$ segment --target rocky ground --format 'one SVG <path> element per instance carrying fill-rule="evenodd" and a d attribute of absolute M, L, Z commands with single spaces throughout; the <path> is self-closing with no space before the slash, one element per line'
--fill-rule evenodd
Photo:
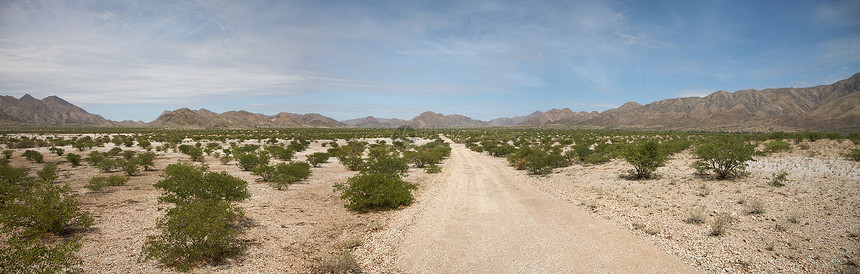
<path fill-rule="evenodd" d="M 848 142 L 821 140 L 807 144 L 808 150 L 795 145 L 793 151 L 757 157 L 748 169 L 750 177 L 728 181 L 719 181 L 695 175 L 689 165 L 695 160 L 687 151 L 674 156 L 666 166 L 658 169 L 661 179 L 632 182 L 621 177 L 631 167 L 620 159 L 598 166 L 574 165 L 541 177 L 518 175 L 522 182 L 605 220 L 609 224 L 628 231 L 670 254 L 674 254 L 690 266 L 709 272 L 857 272 L 860 261 L 860 187 L 860 164 L 843 159 L 839 154 L 856 145 Z M 377 248 L 378 235 L 392 233 L 401 228 L 395 221 L 422 208 L 415 206 L 389 212 L 358 214 L 345 209 L 332 185 L 345 181 L 356 173 L 347 170 L 334 159 L 319 168 L 312 168 L 312 177 L 285 190 L 277 190 L 234 165 L 223 165 L 212 156 L 205 159 L 213 171 L 226 171 L 249 182 L 250 199 L 240 204 L 246 213 L 246 231 L 242 238 L 249 246 L 245 255 L 224 265 L 199 268 L 193 272 L 318 272 L 319 259 L 367 243 L 355 251 L 365 270 L 375 272 L 393 261 L 368 253 Z M 77 254 L 84 259 L 84 272 L 168 272 L 153 261 L 139 262 L 140 250 L 147 236 L 156 234 L 155 221 L 164 214 L 156 200 L 160 192 L 152 187 L 164 167 L 188 156 L 172 152 L 159 152 L 155 169 L 133 177 L 124 186 L 108 187 L 100 191 L 91 191 L 83 187 L 93 176 L 107 175 L 89 166 L 72 167 L 63 159 L 39 147 L 48 162 L 60 162 L 61 182 L 69 183 L 77 193 L 83 209 L 92 213 L 96 219 L 91 230 L 81 233 L 83 247 Z M 440 174 L 427 174 L 413 168 L 406 180 L 420 185 L 417 195 L 418 205 L 438 194 L 442 182 Z M 710 236 L 711 225 L 720 213 L 729 213 L 734 219 L 724 236 Z M 689 223 L 685 221 L 695 206 L 704 207 L 704 223 Z M 788 173 L 786 187 L 770 186 L 771 177 L 780 170 Z M 34 171 L 43 165 L 24 160 L 18 150 L 12 160 L 12 166 L 30 166 Z M 320 143 L 313 143 L 308 151 L 297 155 L 298 160 L 312 152 L 325 150 Z M 507 165 L 503 158 L 489 158 L 501 165 Z M 749 214 L 751 208 L 761 208 L 763 213 Z M 86 154 L 66 146 L 66 152 Z M 97 150 L 106 151 L 114 146 L 109 144 Z M 393 252 L 382 247 L 379 252 Z"/>

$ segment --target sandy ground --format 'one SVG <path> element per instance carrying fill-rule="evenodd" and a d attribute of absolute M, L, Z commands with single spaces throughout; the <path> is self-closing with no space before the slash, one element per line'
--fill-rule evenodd
<path fill-rule="evenodd" d="M 277 272 L 306 273 L 316 271 L 317 258 L 343 250 L 345 243 L 364 243 L 355 252 L 365 272 L 490 272 L 624 272 L 659 271 L 663 265 L 686 265 L 702 271 L 719 273 L 804 272 L 810 273 L 857 272 L 860 254 L 860 165 L 843 159 L 839 154 L 857 145 L 820 139 L 804 150 L 795 145 L 792 152 L 757 157 L 748 170 L 750 177 L 731 181 L 717 181 L 696 176 L 689 165 L 695 159 L 687 152 L 673 156 L 667 165 L 658 169 L 661 179 L 633 182 L 619 177 L 631 167 L 620 159 L 600 166 L 571 166 L 542 177 L 530 176 L 507 165 L 506 160 L 472 152 L 456 145 L 441 174 L 426 174 L 414 168 L 405 180 L 419 184 L 416 204 L 390 212 L 359 214 L 347 211 L 332 186 L 354 175 L 335 160 L 313 169 L 309 179 L 280 192 L 232 164 L 223 166 L 213 156 L 205 159 L 213 171 L 226 171 L 249 182 L 251 198 L 239 205 L 245 210 L 248 226 L 242 239 L 249 245 L 246 254 L 227 264 L 200 268 L 193 272 Z M 64 159 L 48 152 L 47 148 L 37 148 L 48 162 L 59 162 L 61 183 L 70 183 L 83 207 L 95 216 L 93 228 L 81 234 L 83 247 L 79 252 L 85 273 L 152 273 L 168 271 L 153 261 L 138 262 L 141 248 L 147 236 L 156 234 L 155 221 L 164 214 L 156 200 L 160 192 L 152 187 L 164 167 L 188 156 L 172 152 L 158 152 L 155 169 L 132 177 L 126 185 L 92 192 L 83 187 L 92 177 L 108 175 L 89 166 L 71 167 Z M 710 223 L 723 211 L 732 214 L 736 219 L 725 236 L 709 236 Z M 705 224 L 690 224 L 683 221 L 690 208 L 698 204 L 707 207 Z M 773 173 L 784 170 L 789 173 L 785 188 L 768 185 Z M 24 160 L 19 149 L 10 164 L 38 170 L 43 165 Z M 754 201 L 760 201 L 766 210 L 761 214 L 746 214 L 746 208 Z M 313 143 L 308 151 L 295 156 L 301 161 L 309 153 L 326 150 L 320 143 Z M 109 143 L 98 151 L 107 151 L 114 146 Z M 69 146 L 65 151 L 85 155 Z"/>
<path fill-rule="evenodd" d="M 373 235 L 357 253 L 365 257 L 365 269 L 370 272 L 443 273 L 562 273 L 581 272 L 675 273 L 696 272 L 693 267 L 637 238 L 631 233 L 592 215 L 570 203 L 548 195 L 527 183 L 528 178 L 514 171 L 496 159 L 470 151 L 462 145 L 456 144 L 430 195 L 424 195 L 418 203 L 396 214 L 388 229 Z"/>
<path fill-rule="evenodd" d="M 381 226 L 388 212 L 359 214 L 347 211 L 332 185 L 344 182 L 357 172 L 347 170 L 333 158 L 318 168 L 312 168 L 312 175 L 306 180 L 290 186 L 287 190 L 277 190 L 266 183 L 257 181 L 259 177 L 240 169 L 234 163 L 223 165 L 215 157 L 205 157 L 211 171 L 225 171 L 248 182 L 251 197 L 238 205 L 245 211 L 245 232 L 241 238 L 249 247 L 244 255 L 223 265 L 202 267 L 191 271 L 195 273 L 226 272 L 266 273 L 304 273 L 317 272 L 318 258 L 341 251 L 345 243 L 362 239 L 368 232 Z M 155 169 L 133 177 L 123 186 L 107 187 L 99 191 L 90 191 L 84 187 L 92 177 L 123 174 L 119 172 L 103 173 L 85 163 L 78 167 L 72 167 L 64 158 L 48 152 L 47 148 L 33 148 L 45 154 L 45 162 L 59 162 L 61 183 L 69 183 L 76 192 L 82 209 L 92 213 L 95 220 L 91 229 L 82 233 L 82 249 L 77 253 L 83 260 L 82 269 L 88 273 L 153 273 L 170 272 L 155 261 L 139 262 L 141 249 L 148 236 L 157 234 L 156 222 L 164 213 L 158 209 L 167 206 L 156 201 L 161 192 L 151 186 L 160 179 L 161 169 L 180 160 L 189 160 L 188 156 L 173 152 L 158 152 Z M 13 156 L 11 166 L 29 166 L 33 172 L 43 166 L 20 157 L 21 149 Z M 407 180 L 419 184 L 429 176 L 419 169 L 412 169 Z M 294 159 L 304 160 L 307 154 L 327 149 L 315 141 L 307 151 L 298 153 Z M 69 147 L 64 147 L 65 151 L 85 155 L 89 150 L 81 152 Z M 105 151 L 114 148 L 113 143 L 94 150 Z M 128 148 L 123 146 L 124 150 L 141 150 L 137 147 Z M 257 143 L 253 140 L 245 143 Z"/>
<path fill-rule="evenodd" d="M 695 176 L 689 165 L 696 159 L 687 152 L 673 156 L 666 166 L 657 169 L 661 178 L 656 180 L 632 181 L 620 178 L 631 166 L 621 159 L 599 166 L 573 166 L 561 169 L 550 175 L 527 181 L 548 193 L 575 203 L 612 222 L 635 232 L 640 237 L 681 258 L 700 269 L 711 272 L 752 273 L 800 272 L 809 273 L 857 272 L 860 257 L 860 164 L 843 159 L 840 154 L 857 145 L 847 142 L 820 140 L 813 143 L 805 143 L 811 147 L 806 151 L 795 145 L 793 151 L 757 157 L 747 170 L 751 176 L 741 179 L 721 181 Z M 730 213 L 736 218 L 725 236 L 709 236 L 710 226 L 719 213 Z M 698 205 L 706 206 L 706 223 L 691 224 L 684 221 L 691 208 Z M 786 187 L 770 186 L 772 175 L 779 171 L 788 171 Z M 765 209 L 763 214 L 747 214 L 748 205 L 759 200 Z"/>

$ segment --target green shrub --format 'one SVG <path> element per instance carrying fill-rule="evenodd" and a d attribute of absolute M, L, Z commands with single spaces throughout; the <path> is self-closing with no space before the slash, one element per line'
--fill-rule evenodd
<path fill-rule="evenodd" d="M 153 166 L 154 168 L 154 161 L 156 154 L 153 152 L 147 152 L 139 154 L 138 154 L 136 158 L 137 162 L 145 169 L 143 170 L 149 171 Z"/>
<path fill-rule="evenodd" d="M 119 155 L 123 150 L 119 147 L 114 147 L 107 152 L 105 153 L 106 157 L 115 157 Z"/>
<path fill-rule="evenodd" d="M 127 150 L 120 153 L 122 154 L 122 158 L 126 160 L 131 160 L 136 154 L 136 152 L 135 151 Z"/>
<path fill-rule="evenodd" d="M 777 187 L 781 187 L 785 186 L 785 182 L 787 182 L 787 178 L 788 174 L 786 171 L 781 171 L 774 174 L 771 180 L 771 185 Z"/>
<path fill-rule="evenodd" d="M 188 271 L 201 264 L 208 264 L 213 265 L 221 263 L 228 258 L 239 255 L 243 252 L 244 248 L 237 240 L 241 232 L 237 220 L 242 215 L 242 211 L 226 200 L 208 199 L 201 199 L 169 209 L 163 218 L 158 221 L 157 226 L 161 231 L 161 235 L 149 236 L 142 249 L 142 260 L 157 259 L 165 265 L 180 271 Z"/>
<path fill-rule="evenodd" d="M 61 241 L 51 244 L 44 241 L 41 236 L 27 237 L 20 235 L 11 235 L 0 247 L 0 273 L 73 273 L 83 271 L 78 267 L 83 261 L 74 255 L 81 247 L 76 238 L 68 241 Z"/>
<path fill-rule="evenodd" d="M 165 265 L 181 271 L 187 271 L 200 264 L 219 264 L 227 258 L 241 254 L 244 248 L 237 240 L 241 230 L 237 220 L 242 215 L 242 211 L 231 203 L 245 200 L 250 196 L 247 190 L 247 182 L 229 175 L 225 172 L 209 172 L 205 165 L 199 166 L 184 162 L 168 165 L 164 170 L 163 179 L 156 183 L 155 187 L 164 191 L 159 198 L 160 203 L 174 203 L 175 207 L 168 210 L 164 217 L 159 220 L 157 226 L 161 231 L 160 235 L 149 237 L 142 250 L 142 260 L 157 259 Z"/>
<path fill-rule="evenodd" d="M 272 155 L 283 161 L 287 161 L 291 160 L 295 153 L 294 150 L 283 148 L 285 147 L 277 146 L 268 146 L 264 149 L 267 151 Z"/>
<path fill-rule="evenodd" d="M 236 159 L 238 162 L 238 166 L 245 171 L 251 171 L 257 168 L 257 167 L 264 166 L 268 165 L 269 161 L 269 156 L 264 153 L 259 154 L 253 153 L 245 153 L 236 155 Z"/>
<path fill-rule="evenodd" d="M 96 191 L 102 189 L 107 186 L 117 186 L 124 185 L 128 181 L 128 177 L 121 175 L 112 175 L 107 177 L 97 176 L 98 177 L 93 177 L 85 187 L 88 189 Z"/>
<path fill-rule="evenodd" d="M 97 166 L 99 170 L 106 173 L 111 172 L 117 168 L 119 167 L 119 165 L 117 161 L 111 158 L 105 158 L 98 162 Z"/>
<path fill-rule="evenodd" d="M 634 166 L 634 169 L 630 171 L 630 177 L 633 179 L 648 179 L 656 177 L 654 173 L 658 167 L 664 166 L 669 157 L 667 155 L 662 149 L 660 144 L 657 140 L 651 139 L 649 140 L 640 140 L 626 146 L 624 153 L 625 160 L 630 164 Z"/>
<path fill-rule="evenodd" d="M 53 163 L 48 163 L 44 165 L 44 166 L 41 170 L 37 171 L 37 177 L 44 182 L 52 182 L 59 178 L 57 165 Z"/>
<path fill-rule="evenodd" d="M 342 192 L 341 198 L 347 201 L 346 207 L 352 210 L 360 211 L 389 209 L 396 208 L 403 205 L 409 205 L 414 201 L 410 190 L 417 189 L 417 186 L 404 181 L 398 177 L 380 173 L 374 173 L 370 174 L 360 174 L 349 179 L 346 184 L 339 184 L 334 187 Z"/>
<path fill-rule="evenodd" d="M 68 185 L 55 185 L 50 182 L 38 182 L 22 190 L 20 196 L 4 205 L 3 224 L 8 227 L 22 227 L 32 232 L 41 233 L 49 232 L 59 235 L 64 235 L 78 228 L 87 228 L 92 224 L 93 220 L 88 213 L 80 210 L 71 189 Z"/>
<path fill-rule="evenodd" d="M 97 151 L 91 151 L 85 159 L 85 160 L 89 165 L 93 166 L 97 166 L 101 161 L 105 159 L 105 156 L 101 153 Z"/>
<path fill-rule="evenodd" d="M 165 191 L 159 199 L 160 202 L 164 202 L 178 204 L 182 204 L 204 199 L 219 199 L 234 202 L 242 201 L 250 196 L 247 190 L 247 182 L 232 176 L 223 171 L 219 173 L 215 172 L 207 172 L 208 168 L 204 166 L 197 166 L 190 163 L 182 162 L 168 165 L 164 170 L 163 179 L 152 186 Z"/>
<path fill-rule="evenodd" d="M 133 159 L 127 160 L 122 159 L 117 161 L 117 166 L 124 172 L 129 176 L 133 176 L 139 173 L 141 165 L 137 159 Z"/>
<path fill-rule="evenodd" d="M 22 154 L 27 160 L 31 160 L 37 163 L 42 163 L 44 159 L 44 155 L 37 151 L 31 150 L 27 150 Z"/>
<path fill-rule="evenodd" d="M 425 172 L 433 174 L 434 173 L 440 173 L 442 169 L 441 166 L 433 164 L 429 165 L 428 164 L 425 168 Z"/>
<path fill-rule="evenodd" d="M 710 170 L 716 174 L 717 179 L 725 179 L 737 177 L 742 177 L 746 175 L 744 171 L 747 166 L 749 161 L 754 161 L 753 156 L 755 152 L 755 145 L 748 144 L 743 140 L 727 138 L 714 138 L 696 146 L 695 153 L 699 159 L 693 163 L 693 167 L 700 173 L 705 173 Z"/>
<path fill-rule="evenodd" d="M 321 163 L 325 163 L 329 161 L 330 156 L 328 153 L 318 152 L 311 154 L 307 156 L 307 161 L 314 167 L 319 167 Z"/>
<path fill-rule="evenodd" d="M 62 156 L 64 154 L 64 150 L 62 148 L 56 147 L 50 147 L 48 150 L 53 153 L 54 153 L 59 156 Z"/>
<path fill-rule="evenodd" d="M 398 177 L 405 176 L 409 168 L 405 158 L 389 155 L 383 155 L 378 157 L 368 160 L 365 166 L 360 172 L 364 174 L 383 174 L 392 177 Z"/>
<path fill-rule="evenodd" d="M 77 154 L 74 153 L 70 153 L 65 156 L 66 160 L 69 161 L 72 166 L 75 167 L 79 166 L 81 162 L 81 156 Z"/>
<path fill-rule="evenodd" d="M 764 147 L 764 148 L 763 152 L 767 153 L 771 153 L 784 152 L 791 151 L 791 145 L 789 142 L 778 140 L 774 140 L 763 143 Z"/>
<path fill-rule="evenodd" d="M 2 152 L 5 158 L 6 159 L 10 159 L 12 156 L 14 152 L 13 150 L 5 150 Z"/>
<path fill-rule="evenodd" d="M 231 157 L 226 155 L 222 157 L 218 160 L 220 161 L 222 165 L 227 165 L 234 159 Z"/>
<path fill-rule="evenodd" d="M 856 148 L 852 149 L 848 152 L 843 155 L 843 156 L 852 161 L 860 161 L 860 148 Z"/>

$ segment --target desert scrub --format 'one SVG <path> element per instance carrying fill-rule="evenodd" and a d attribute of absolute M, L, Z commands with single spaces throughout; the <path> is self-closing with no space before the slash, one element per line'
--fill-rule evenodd
<path fill-rule="evenodd" d="M 789 142 L 778 140 L 774 140 L 763 143 L 764 148 L 763 151 L 766 154 L 776 153 L 779 152 L 786 152 L 791 151 L 791 145 Z"/>
<path fill-rule="evenodd" d="M 321 257 L 318 262 L 318 269 L 323 273 L 337 273 L 335 274 L 358 272 L 359 266 L 355 260 L 354 256 L 347 250 L 342 251 L 342 252 Z"/>
<path fill-rule="evenodd" d="M 691 224 L 695 224 L 704 223 L 707 217 L 707 208 L 703 205 L 694 205 L 687 210 L 686 215 L 684 221 Z"/>
<path fill-rule="evenodd" d="M 397 176 L 390 176 L 386 174 L 376 173 L 372 174 L 360 174 L 347 180 L 346 185 L 342 184 L 336 185 L 336 189 L 342 191 L 341 199 L 346 200 L 348 209 L 359 211 L 392 209 L 404 205 L 410 205 L 413 201 L 411 190 L 417 189 L 416 185 L 404 181 Z"/>
<path fill-rule="evenodd" d="M 99 176 L 93 177 L 85 187 L 90 190 L 97 191 L 102 189 L 107 186 L 117 186 L 124 185 L 124 183 L 128 181 L 128 177 L 121 175 L 112 175 L 107 177 Z"/>
<path fill-rule="evenodd" d="M 80 165 L 81 161 L 81 156 L 77 154 L 73 153 L 67 153 L 65 159 L 74 167 L 76 167 Z"/>
<path fill-rule="evenodd" d="M 67 185 L 56 185 L 52 183 L 24 177 L 25 181 L 11 187 L 18 188 L 13 199 L 5 200 L 10 197 L 5 195 L 2 207 L 2 220 L 5 227 L 19 227 L 36 234 L 43 233 L 53 233 L 59 235 L 66 235 L 77 229 L 87 228 L 92 224 L 93 220 L 90 214 L 80 209 L 71 188 Z"/>
<path fill-rule="evenodd" d="M 780 171 L 778 172 L 773 174 L 772 178 L 770 182 L 771 185 L 777 187 L 783 187 L 787 181 L 788 172 L 784 171 Z"/>
<path fill-rule="evenodd" d="M 424 170 L 425 170 L 426 173 L 434 174 L 432 173 L 440 173 L 442 169 L 441 166 L 434 164 L 430 164 L 432 165 L 427 165 Z"/>
<path fill-rule="evenodd" d="M 10 159 L 12 156 L 14 152 L 13 150 L 5 150 L 2 152 L 5 159 Z"/>
<path fill-rule="evenodd" d="M 710 235 L 714 236 L 718 236 L 725 235 L 730 227 L 734 221 L 734 217 L 729 212 L 725 212 L 717 215 L 717 216 L 711 224 Z"/>
<path fill-rule="evenodd" d="M 713 138 L 696 146 L 694 153 L 699 159 L 692 164 L 692 167 L 696 169 L 698 174 L 705 174 L 709 171 L 715 172 L 717 179 L 725 179 L 741 177 L 747 175 L 744 171 L 747 166 L 749 161 L 754 161 L 753 156 L 755 152 L 755 146 L 747 143 L 742 140 L 734 138 Z"/>
<path fill-rule="evenodd" d="M 856 148 L 849 150 L 847 153 L 843 154 L 844 157 L 849 160 L 854 161 L 860 161 L 860 148 Z"/>
<path fill-rule="evenodd" d="M 762 214 L 766 211 L 766 207 L 765 203 L 761 200 L 757 198 L 754 198 L 749 200 L 744 203 L 745 207 L 745 212 L 748 214 L 753 215 Z"/>
<path fill-rule="evenodd" d="M 21 154 L 28 160 L 34 161 L 36 163 L 42 163 L 44 160 L 44 155 L 37 151 L 31 150 L 27 150 Z"/>
<path fill-rule="evenodd" d="M 330 156 L 328 153 L 322 152 L 317 152 L 311 154 L 307 156 L 307 161 L 314 167 L 318 167 L 321 165 L 320 164 L 328 162 Z"/>
<path fill-rule="evenodd" d="M 157 226 L 161 231 L 160 235 L 149 236 L 143 248 L 141 260 L 157 259 L 166 266 L 182 271 L 187 271 L 196 266 L 203 264 L 219 264 L 228 258 L 240 255 L 244 250 L 244 246 L 236 240 L 242 231 L 237 219 L 244 213 L 232 203 L 247 199 L 250 195 L 247 190 L 247 182 L 229 175 L 225 172 L 209 172 L 206 165 L 199 166 L 189 163 L 181 162 L 169 165 L 164 170 L 163 179 L 156 183 L 155 187 L 164 191 L 159 198 L 159 203 L 173 203 L 174 207 L 169 209 L 165 215 L 158 221 Z"/>
<path fill-rule="evenodd" d="M 29 237 L 22 235 L 14 235 L 14 233 L 0 245 L 0 273 L 75 273 L 83 271 L 78 267 L 82 263 L 81 259 L 75 256 L 75 252 L 79 250 L 81 246 L 76 238 L 70 240 L 48 243 L 42 239 L 42 235 L 37 235 Z"/>
<path fill-rule="evenodd" d="M 310 165 L 306 162 L 293 162 L 289 163 L 280 163 L 276 165 L 259 167 L 255 169 L 254 174 L 261 176 L 263 180 L 272 184 L 272 186 L 280 190 L 286 189 L 291 184 L 295 182 L 307 179 L 311 175 Z"/>
<path fill-rule="evenodd" d="M 149 237 L 143 247 L 143 260 L 157 259 L 166 266 L 174 268 L 180 271 L 188 271 L 197 265 L 204 264 L 216 265 L 231 257 L 239 255 L 243 252 L 244 248 L 237 240 L 241 232 L 236 221 L 243 212 L 228 201 L 212 199 L 202 199 L 169 209 L 163 218 L 158 221 L 157 226 L 161 231 L 160 235 Z"/>
<path fill-rule="evenodd" d="M 663 151 L 659 142 L 653 138 L 649 140 L 639 140 L 627 146 L 624 150 L 624 158 L 629 164 L 633 165 L 634 169 L 629 171 L 630 178 L 635 180 L 642 179 L 648 179 L 655 178 L 656 176 L 655 172 L 657 168 L 663 166 L 668 159 L 667 154 Z"/>

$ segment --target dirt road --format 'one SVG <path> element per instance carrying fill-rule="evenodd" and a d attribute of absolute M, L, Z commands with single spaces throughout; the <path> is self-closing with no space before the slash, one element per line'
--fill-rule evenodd
<path fill-rule="evenodd" d="M 391 255 L 382 263 L 391 269 L 376 269 L 380 271 L 401 271 L 409 273 L 441 272 L 446 273 L 519 273 L 618 272 L 641 273 L 666 272 L 695 272 L 694 268 L 625 231 L 578 208 L 573 204 L 548 195 L 526 183 L 527 177 L 507 166 L 502 160 L 470 151 L 463 146 L 454 144 L 451 156 L 446 162 L 436 184 L 409 209 L 398 212 L 389 227 L 390 232 L 375 243 L 387 245 Z"/>

